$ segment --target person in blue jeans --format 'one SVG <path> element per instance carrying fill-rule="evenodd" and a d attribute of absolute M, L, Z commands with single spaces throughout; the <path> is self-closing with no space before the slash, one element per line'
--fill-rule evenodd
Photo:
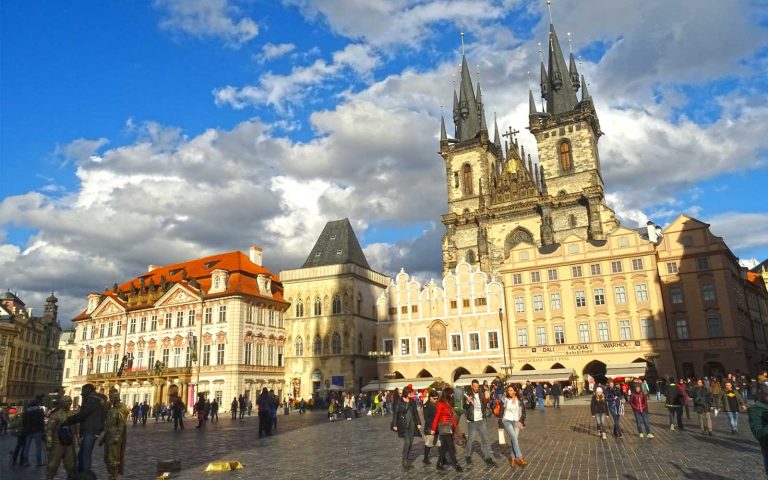
<path fill-rule="evenodd" d="M 535 388 L 537 401 L 539 408 L 541 412 L 544 412 L 545 408 L 545 395 L 544 388 L 542 383 L 538 383 Z"/>
<path fill-rule="evenodd" d="M 621 426 L 621 403 L 623 399 L 623 395 L 621 387 L 615 385 L 613 381 L 608 381 L 607 387 L 605 389 L 605 396 L 609 411 L 613 421 L 613 435 L 617 437 L 623 437 L 623 434 Z"/>
<path fill-rule="evenodd" d="M 82 408 L 75 414 L 69 417 L 65 422 L 67 425 L 80 424 L 80 447 L 78 453 L 77 472 L 87 472 L 91 470 L 92 462 L 92 454 L 97 438 L 104 428 L 107 407 L 106 406 L 106 396 L 96 392 L 95 387 L 91 384 L 86 384 L 81 389 L 83 400 Z"/>
<path fill-rule="evenodd" d="M 43 444 L 42 440 L 45 427 L 45 414 L 38 398 L 32 401 L 24 410 L 22 418 L 22 427 L 25 438 L 25 446 L 21 454 L 21 462 L 22 466 L 29 466 L 29 454 L 34 441 L 36 451 L 36 465 L 40 466 L 44 465 L 42 458 L 42 450 Z"/>
<path fill-rule="evenodd" d="M 733 383 L 729 381 L 725 383 L 724 390 L 721 392 L 719 402 L 722 409 L 726 414 L 729 421 L 731 432 L 733 434 L 737 433 L 738 427 L 738 418 L 740 410 L 746 409 L 746 405 L 740 393 L 733 388 Z"/>

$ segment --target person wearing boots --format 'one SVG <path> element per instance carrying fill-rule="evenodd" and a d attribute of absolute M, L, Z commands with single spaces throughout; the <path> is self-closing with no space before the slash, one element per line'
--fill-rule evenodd
<path fill-rule="evenodd" d="M 403 438 L 402 465 L 405 470 L 411 469 L 413 466 L 409 458 L 412 447 L 414 436 L 421 435 L 420 431 L 422 427 L 417 410 L 417 400 L 413 400 L 413 390 L 411 386 L 407 386 L 403 389 L 401 398 L 395 405 L 393 409 L 393 416 L 391 424 L 391 429 L 396 432 L 400 438 Z"/>
<path fill-rule="evenodd" d="M 439 456 L 436 468 L 442 471 L 447 460 L 450 460 L 457 472 L 463 471 L 456 458 L 454 435 L 457 431 L 458 427 L 458 418 L 453 408 L 454 402 L 454 393 L 452 388 L 446 386 L 443 390 L 441 399 L 437 402 L 435 415 L 431 427 L 432 431 L 438 432 L 440 441 Z"/>

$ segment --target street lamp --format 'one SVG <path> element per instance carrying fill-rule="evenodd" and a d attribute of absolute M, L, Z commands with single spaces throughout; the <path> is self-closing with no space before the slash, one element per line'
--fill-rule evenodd
<path fill-rule="evenodd" d="M 501 331 L 501 338 L 503 357 L 503 363 L 502 367 L 505 373 L 505 381 L 509 374 L 509 369 L 513 366 L 507 363 L 507 354 L 506 350 L 504 332 L 505 330 L 503 313 L 503 309 L 499 308 L 498 314 L 499 314 L 500 327 Z"/>

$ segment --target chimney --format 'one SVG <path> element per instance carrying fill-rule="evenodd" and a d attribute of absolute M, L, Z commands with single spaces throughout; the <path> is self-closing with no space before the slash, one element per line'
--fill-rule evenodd
<path fill-rule="evenodd" d="M 150 272 L 158 268 L 159 266 L 153 264 L 149 264 L 148 267 L 147 272 Z"/>
<path fill-rule="evenodd" d="M 251 262 L 259 266 L 263 266 L 263 252 L 262 248 L 255 246 L 249 246 L 249 258 Z"/>

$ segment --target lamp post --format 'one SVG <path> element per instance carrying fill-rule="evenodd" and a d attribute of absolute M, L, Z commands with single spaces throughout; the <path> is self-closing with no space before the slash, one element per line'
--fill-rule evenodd
<path fill-rule="evenodd" d="M 503 357 L 503 362 L 502 368 L 504 369 L 505 377 L 505 381 L 509 374 L 509 370 L 511 365 L 507 363 L 507 355 L 505 343 L 505 338 L 504 334 L 505 328 L 504 322 L 503 309 L 500 307 L 498 312 L 499 316 L 500 325 L 501 333 L 501 338 Z"/>

